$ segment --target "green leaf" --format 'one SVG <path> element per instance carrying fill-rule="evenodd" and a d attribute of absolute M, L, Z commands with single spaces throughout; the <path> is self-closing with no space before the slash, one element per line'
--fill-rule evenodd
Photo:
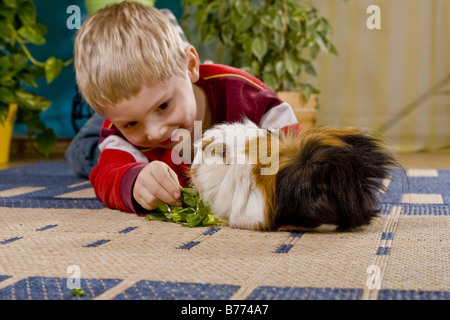
<path fill-rule="evenodd" d="M 11 74 L 10 70 L 12 66 L 11 64 L 11 60 L 10 56 L 6 55 L 1 57 L 0 58 L 0 77 L 11 75 Z"/>
<path fill-rule="evenodd" d="M 265 15 L 263 15 L 259 21 L 261 24 L 269 28 L 273 28 L 273 18 L 267 14 Z"/>
<path fill-rule="evenodd" d="M 276 74 L 278 77 L 282 77 L 285 71 L 285 67 L 284 62 L 280 60 L 281 61 L 279 61 L 275 64 L 275 68 Z"/>
<path fill-rule="evenodd" d="M 26 110 L 29 112 L 23 112 L 23 118 L 19 119 L 18 123 L 22 123 L 26 124 L 27 130 L 27 132 L 31 135 L 33 135 L 44 130 L 45 130 L 46 127 L 44 123 L 40 120 L 38 111 L 34 111 Z"/>
<path fill-rule="evenodd" d="M 257 59 L 261 62 L 264 57 L 266 53 L 268 48 L 267 41 L 266 41 L 260 37 L 256 37 L 252 42 L 252 50 L 253 54 L 257 57 Z"/>
<path fill-rule="evenodd" d="M 20 71 L 25 68 L 28 62 L 28 58 L 24 55 L 26 54 L 19 53 L 17 54 L 12 54 L 10 55 L 10 59 L 12 64 L 12 68 L 14 71 L 16 73 Z"/>
<path fill-rule="evenodd" d="M 9 112 L 9 105 L 1 102 L 0 100 L 0 125 L 3 125 L 7 119 Z"/>
<path fill-rule="evenodd" d="M 4 41 L 11 43 L 12 39 L 12 37 L 11 32 L 8 26 L 8 21 L 5 19 L 0 19 L 0 39 L 4 39 Z"/>
<path fill-rule="evenodd" d="M 263 78 L 264 83 L 272 89 L 272 90 L 277 91 L 279 86 L 278 80 L 274 72 L 272 71 L 273 72 L 268 72 L 264 73 Z"/>
<path fill-rule="evenodd" d="M 12 90 L 6 87 L 0 87 L 0 102 L 1 102 L 8 105 L 12 103 L 16 102 L 16 98 Z"/>
<path fill-rule="evenodd" d="M 41 32 L 40 28 L 35 26 L 36 25 L 24 25 L 17 30 L 18 34 L 24 39 L 31 42 L 32 43 L 37 45 L 41 45 L 45 43 L 46 41 L 44 37 L 41 33 Z"/>
<path fill-rule="evenodd" d="M 85 293 L 83 289 L 79 288 L 74 288 L 71 292 L 72 295 L 75 296 L 85 296 Z"/>
<path fill-rule="evenodd" d="M 33 26 L 37 31 L 38 33 L 44 37 L 45 37 L 48 32 L 48 28 L 43 24 L 39 23 L 35 23 Z"/>
<path fill-rule="evenodd" d="M 272 23 L 274 28 L 277 30 L 282 32 L 284 29 L 284 25 L 282 16 L 282 12 L 280 10 L 279 12 L 274 18 Z"/>
<path fill-rule="evenodd" d="M 256 60 L 252 60 L 251 64 L 250 65 L 252 70 L 252 74 L 254 74 L 254 75 L 259 73 L 260 69 L 260 65 L 258 61 Z"/>
<path fill-rule="evenodd" d="M 293 76 L 297 76 L 298 71 L 299 69 L 299 65 L 293 60 L 288 58 L 287 60 L 286 58 L 285 65 L 287 72 Z"/>
<path fill-rule="evenodd" d="M 188 188 L 180 188 L 181 193 L 181 197 L 180 199 L 184 204 L 180 207 L 175 206 L 171 207 L 169 205 L 165 204 L 157 208 L 155 213 L 150 214 L 146 216 L 148 220 L 173 222 L 188 227 L 201 227 L 210 224 L 215 224 L 219 223 L 219 220 L 215 218 L 210 209 L 201 199 L 201 198 L 197 191 L 192 187 Z"/>
<path fill-rule="evenodd" d="M 290 17 L 289 20 L 289 26 L 292 30 L 297 31 L 301 31 L 301 22 L 299 18 L 297 17 Z"/>
<path fill-rule="evenodd" d="M 7 7 L 16 9 L 17 7 L 17 1 L 15 0 L 3 0 L 3 2 Z"/>
<path fill-rule="evenodd" d="M 321 50 L 326 51 L 328 51 L 328 48 L 327 41 L 324 36 L 319 33 L 318 33 L 315 38 L 315 43 L 319 46 Z"/>
<path fill-rule="evenodd" d="M 39 133 L 36 137 L 39 149 L 40 152 L 47 158 L 51 155 L 54 149 L 56 142 L 56 136 L 53 130 L 48 128 L 46 128 L 46 129 Z"/>
<path fill-rule="evenodd" d="M 17 79 L 28 85 L 33 87 L 37 87 L 38 86 L 35 80 L 35 76 L 29 72 L 19 72 L 21 73 L 17 74 Z"/>
<path fill-rule="evenodd" d="M 315 44 L 310 47 L 310 55 L 312 60 L 313 58 L 313 60 L 317 58 L 317 56 L 320 51 L 319 45 Z"/>
<path fill-rule="evenodd" d="M 273 48 L 274 50 L 276 49 L 280 51 L 281 53 L 285 47 L 285 40 L 284 36 L 282 32 L 273 32 L 272 35 L 272 40 L 275 45 L 275 48 Z"/>
<path fill-rule="evenodd" d="M 181 201 L 187 205 L 187 206 L 194 207 L 196 204 L 198 200 L 197 199 L 199 196 L 198 192 L 193 188 L 181 188 Z"/>
<path fill-rule="evenodd" d="M 59 75 L 62 70 L 63 66 L 63 61 L 52 56 L 53 57 L 49 57 L 45 63 L 45 74 L 48 85 L 49 84 Z"/>
<path fill-rule="evenodd" d="M 335 54 L 333 55 L 338 55 L 338 53 L 337 49 L 334 44 L 330 43 L 329 44 L 329 49 L 330 53 Z"/>
<path fill-rule="evenodd" d="M 23 0 L 25 1 L 21 1 L 19 11 L 18 9 L 18 14 L 19 18 L 23 25 L 31 25 L 36 23 L 36 10 L 35 6 L 33 2 L 29 0 Z"/>
<path fill-rule="evenodd" d="M 27 108 L 31 110 L 42 111 L 46 110 L 51 105 L 51 101 L 41 96 L 36 96 L 35 94 L 19 90 L 15 92 L 18 102 Z"/>
<path fill-rule="evenodd" d="M 235 5 L 237 12 L 242 16 L 244 16 L 245 15 L 247 10 L 247 6 L 245 5 L 245 1 L 243 0 L 236 0 L 234 5 Z"/>
<path fill-rule="evenodd" d="M 161 212 L 161 213 L 165 213 L 170 211 L 170 206 L 169 208 L 168 204 L 164 204 L 164 205 L 157 207 L 157 210 Z"/>
<path fill-rule="evenodd" d="M 304 60 L 302 60 L 303 65 L 306 72 L 310 75 L 315 76 L 317 75 L 316 71 L 311 62 Z"/>
<path fill-rule="evenodd" d="M 250 29 L 254 22 L 253 21 L 252 17 L 244 17 L 243 19 L 239 20 L 239 24 L 238 22 L 236 26 L 236 31 L 237 33 L 241 33 L 246 31 L 249 29 Z"/>

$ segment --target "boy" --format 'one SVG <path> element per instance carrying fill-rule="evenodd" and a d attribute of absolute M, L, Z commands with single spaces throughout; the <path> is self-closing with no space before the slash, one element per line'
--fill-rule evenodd
<path fill-rule="evenodd" d="M 125 1 L 108 6 L 90 17 L 83 25 L 76 36 L 74 61 L 78 87 L 85 100 L 98 113 L 108 118 L 103 123 L 99 145 L 101 153 L 98 163 L 90 175 L 90 180 L 100 201 L 109 207 L 128 212 L 144 213 L 164 203 L 180 205 L 180 186 L 186 186 L 188 182 L 186 174 L 187 164 L 174 165 L 171 151 L 179 142 L 171 140 L 172 134 L 184 129 L 194 137 L 194 121 L 201 121 L 203 132 L 216 123 L 241 121 L 245 117 L 256 123 L 262 128 L 275 129 L 298 123 L 289 105 L 279 100 L 275 94 L 259 80 L 240 70 L 220 65 L 200 65 L 198 54 L 193 46 L 184 44 L 168 19 L 156 9 L 133 1 Z"/>

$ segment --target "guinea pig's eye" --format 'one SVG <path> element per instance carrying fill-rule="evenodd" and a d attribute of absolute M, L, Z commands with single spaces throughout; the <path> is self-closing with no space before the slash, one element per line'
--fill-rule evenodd
<path fill-rule="evenodd" d="M 204 154 L 211 157 L 216 157 L 225 158 L 226 156 L 226 148 L 225 144 L 221 144 L 217 143 L 216 144 L 212 143 L 208 145 L 207 145 L 204 150 Z"/>
<path fill-rule="evenodd" d="M 201 148 L 202 146 L 202 151 L 205 151 L 208 147 L 208 149 L 213 145 L 211 145 L 214 141 L 214 137 L 211 137 L 211 139 L 202 139 L 202 143 Z"/>
<path fill-rule="evenodd" d="M 220 156 L 218 157 L 224 158 L 226 153 L 225 152 L 223 149 L 217 149 L 219 150 L 215 150 L 215 155 Z"/>
<path fill-rule="evenodd" d="M 217 145 L 212 145 L 210 150 L 209 148 L 209 150 L 212 156 L 216 156 L 223 157 L 224 153 L 223 150 L 222 145 L 216 144 Z"/>

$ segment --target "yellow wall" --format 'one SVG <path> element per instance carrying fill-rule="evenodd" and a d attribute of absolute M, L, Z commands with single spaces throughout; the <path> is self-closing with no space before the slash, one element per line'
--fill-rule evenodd
<path fill-rule="evenodd" d="M 309 0 L 327 18 L 334 29 L 333 41 L 340 54 L 336 56 L 322 53 L 315 63 L 318 73 L 316 78 L 308 79 L 320 89 L 318 123 L 337 126 L 358 125 L 381 133 L 390 147 L 397 151 L 434 150 L 450 146 L 450 0 Z M 368 30 L 366 23 L 371 14 L 365 12 L 370 5 L 378 5 L 381 11 L 381 30 Z"/>

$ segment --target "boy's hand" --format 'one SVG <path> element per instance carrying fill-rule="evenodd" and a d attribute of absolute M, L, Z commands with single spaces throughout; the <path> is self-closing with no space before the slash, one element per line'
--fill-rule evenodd
<path fill-rule="evenodd" d="M 165 203 L 176 206 L 181 206 L 180 195 L 181 197 L 180 187 L 176 173 L 166 164 L 160 161 L 152 161 L 142 169 L 137 178 L 133 190 L 133 196 L 139 205 L 148 210 L 152 210 Z"/>

